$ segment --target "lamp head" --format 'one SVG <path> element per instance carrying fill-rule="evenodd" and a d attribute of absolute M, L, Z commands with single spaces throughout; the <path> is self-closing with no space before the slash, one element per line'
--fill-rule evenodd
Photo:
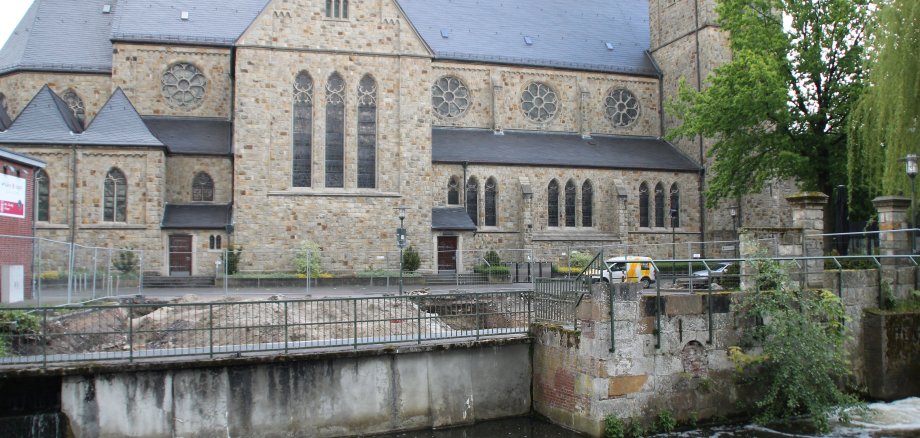
<path fill-rule="evenodd" d="M 406 216 L 407 207 L 403 206 L 399 206 L 401 207 L 397 207 L 398 212 L 398 216 L 400 220 L 404 220 Z"/>
<path fill-rule="evenodd" d="M 732 207 L 731 209 L 730 207 L 730 216 L 733 218 L 737 216 L 737 212 L 736 208 Z"/>
<path fill-rule="evenodd" d="M 903 159 L 906 163 L 906 172 L 909 177 L 914 178 L 918 173 L 918 156 L 915 154 L 909 154 Z"/>

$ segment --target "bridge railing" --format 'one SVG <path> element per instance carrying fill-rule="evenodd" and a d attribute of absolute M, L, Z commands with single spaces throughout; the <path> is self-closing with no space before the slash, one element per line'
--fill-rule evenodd
<path fill-rule="evenodd" d="M 515 292 L 347 298 L 335 299 L 156 303 L 146 302 L 22 309 L 0 308 L 0 366 L 29 366 L 91 361 L 138 361 L 180 356 L 221 357 L 260 352 L 293 352 L 314 349 L 355 349 L 362 346 L 428 342 L 462 338 L 473 339 L 526 333 L 531 319 L 531 292 Z"/>

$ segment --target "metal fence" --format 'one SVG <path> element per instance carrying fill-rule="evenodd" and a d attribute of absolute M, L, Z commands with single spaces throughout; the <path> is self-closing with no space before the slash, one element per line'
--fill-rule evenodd
<path fill-rule="evenodd" d="M 96 305 L 22 309 L 0 309 L 0 365 L 26 365 L 105 360 L 130 361 L 182 356 L 212 357 L 259 352 L 289 352 L 301 350 L 440 341 L 461 338 L 473 339 L 527 333 L 531 315 L 530 292 L 515 292 L 308 300 L 290 300 L 242 302 L 178 303 L 136 302 L 132 304 Z"/>

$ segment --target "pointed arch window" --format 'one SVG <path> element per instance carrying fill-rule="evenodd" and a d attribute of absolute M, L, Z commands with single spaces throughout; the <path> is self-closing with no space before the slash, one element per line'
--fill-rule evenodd
<path fill-rule="evenodd" d="M 348 0 L 326 0 L 326 18 L 335 18 L 348 19 Z"/>
<path fill-rule="evenodd" d="M 576 227 L 576 202 L 577 192 L 575 183 L 572 179 L 566 182 L 565 191 L 565 227 Z"/>
<path fill-rule="evenodd" d="M 126 209 L 127 187 L 126 177 L 123 172 L 116 168 L 112 168 L 106 175 L 104 183 L 104 189 L 103 220 L 106 222 L 126 222 Z"/>
<path fill-rule="evenodd" d="M 471 177 L 467 183 L 466 188 L 466 210 L 474 225 L 479 225 L 478 218 L 478 190 L 479 186 L 478 181 L 475 177 Z"/>
<path fill-rule="evenodd" d="M 345 80 L 336 72 L 329 76 L 326 86 L 326 147 L 325 170 L 325 187 L 340 188 L 344 187 L 344 128 L 345 118 L 344 114 L 345 104 Z"/>
<path fill-rule="evenodd" d="M 680 192 L 677 183 L 673 183 L 671 187 L 670 192 L 671 226 L 674 228 L 680 227 Z"/>
<path fill-rule="evenodd" d="M 647 183 L 643 182 L 640 186 L 639 191 L 639 227 L 649 227 L 649 188 Z"/>
<path fill-rule="evenodd" d="M 497 226 L 497 183 L 494 177 L 490 177 L 486 182 L 485 189 L 485 207 L 484 205 L 485 213 L 485 226 Z"/>
<path fill-rule="evenodd" d="M 47 173 L 40 168 L 36 173 L 35 177 L 36 181 L 37 200 L 36 201 L 36 221 L 50 221 L 50 180 Z"/>
<path fill-rule="evenodd" d="M 547 208 L 548 220 L 547 225 L 550 227 L 559 227 L 559 184 L 554 178 L 549 184 L 547 190 Z"/>
<path fill-rule="evenodd" d="M 214 186 L 213 179 L 205 172 L 199 172 L 193 177 L 192 190 L 192 202 L 212 202 L 214 197 Z"/>
<path fill-rule="evenodd" d="M 85 127 L 85 106 L 81 97 L 72 89 L 67 89 L 60 97 L 65 101 L 77 120 L 78 120 L 81 126 Z"/>
<path fill-rule="evenodd" d="M 448 182 L 447 193 L 447 201 L 448 205 L 459 205 L 459 186 L 460 184 L 459 177 L 453 175 Z"/>
<path fill-rule="evenodd" d="M 0 110 L 4 111 L 5 112 L 9 115 L 9 110 L 7 98 L 4 93 L 0 93 Z"/>
<path fill-rule="evenodd" d="M 655 199 L 654 197 L 655 205 L 655 227 L 665 227 L 665 199 L 664 186 L 659 182 L 655 188 Z"/>
<path fill-rule="evenodd" d="M 582 190 L 582 226 L 587 227 L 593 227 L 593 187 L 589 179 L 583 183 Z"/>
<path fill-rule="evenodd" d="M 358 137 L 357 141 L 358 167 L 358 188 L 376 188 L 377 111 L 377 84 L 370 75 L 365 75 L 361 80 L 358 87 Z"/>
<path fill-rule="evenodd" d="M 312 183 L 312 153 L 313 121 L 313 79 L 307 72 L 302 72 L 297 75 L 293 86 L 292 147 L 292 187 L 310 187 Z"/>

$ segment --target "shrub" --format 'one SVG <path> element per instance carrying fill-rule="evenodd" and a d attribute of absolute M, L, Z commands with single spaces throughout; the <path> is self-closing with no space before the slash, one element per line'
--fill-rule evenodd
<path fill-rule="evenodd" d="M 571 251 L 569 255 L 569 266 L 579 268 L 579 272 L 588 266 L 589 263 L 594 259 L 595 255 L 589 252 L 575 251 Z"/>
<path fill-rule="evenodd" d="M 480 274 L 501 275 L 505 275 L 510 274 L 510 269 L 508 266 L 498 265 L 499 266 L 493 265 L 480 264 L 474 266 L 474 272 Z"/>
<path fill-rule="evenodd" d="M 421 261 L 419 255 L 413 246 L 409 246 L 404 252 L 402 258 L 402 265 L 403 271 L 413 272 L 419 269 Z"/>
<path fill-rule="evenodd" d="M 322 264 L 320 247 L 313 241 L 308 240 L 303 243 L 295 256 L 294 261 L 296 272 L 302 274 L 308 275 L 315 279 L 322 271 Z"/>
<path fill-rule="evenodd" d="M 658 414 L 656 420 L 656 426 L 659 432 L 668 433 L 672 432 L 676 426 L 677 422 L 673 414 L 667 409 L 662 409 Z"/>
<path fill-rule="evenodd" d="M 611 414 L 606 416 L 604 419 L 604 438 L 625 438 L 626 434 L 626 428 L 622 420 L 616 416 Z"/>
<path fill-rule="evenodd" d="M 736 289 L 740 287 L 741 279 L 740 277 L 741 269 L 740 263 L 733 262 L 722 274 L 718 279 L 719 284 L 726 289 Z"/>
<path fill-rule="evenodd" d="M 227 274 L 232 275 L 238 272 L 239 264 L 241 258 L 242 246 L 230 245 L 227 250 L 226 255 L 226 260 L 224 260 L 225 265 L 226 263 Z"/>
<path fill-rule="evenodd" d="M 484 259 L 488 264 L 493 266 L 498 265 L 502 262 L 501 261 L 500 257 L 497 252 L 493 251 L 495 250 L 490 250 L 485 254 Z"/>
<path fill-rule="evenodd" d="M 124 274 L 137 272 L 138 267 L 138 262 L 136 254 L 131 250 L 127 249 L 119 250 L 112 262 L 113 267 Z"/>
<path fill-rule="evenodd" d="M 39 278 L 42 280 L 46 280 L 50 281 L 59 280 L 61 277 L 61 273 L 57 271 L 45 271 L 40 273 Z"/>

